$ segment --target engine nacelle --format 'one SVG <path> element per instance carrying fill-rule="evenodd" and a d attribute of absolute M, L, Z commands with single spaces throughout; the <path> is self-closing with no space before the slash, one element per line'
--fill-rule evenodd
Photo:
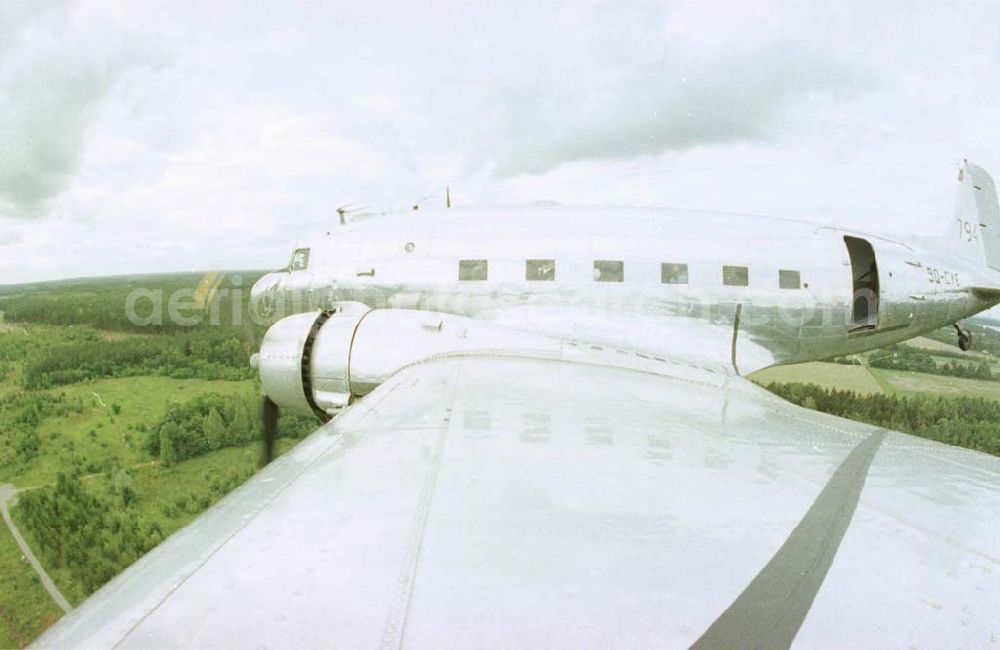
<path fill-rule="evenodd" d="M 263 392 L 282 408 L 303 415 L 316 415 L 326 420 L 331 413 L 347 404 L 350 394 L 348 368 L 352 338 L 365 311 L 338 309 L 328 311 L 302 313 L 283 318 L 270 327 L 265 335 L 259 351 L 252 362 L 259 371 Z M 324 364 L 320 367 L 314 361 L 318 342 L 322 351 Z"/>
<path fill-rule="evenodd" d="M 538 354 L 558 355 L 562 345 L 557 339 L 510 330 L 460 316 L 419 310 L 382 309 L 372 310 L 358 303 L 345 303 L 332 310 L 297 314 L 278 321 L 267 332 L 254 363 L 260 374 L 264 393 L 281 408 L 303 415 L 314 415 L 326 420 L 349 403 L 352 398 L 366 395 L 403 366 L 437 355 L 476 350 L 521 350 Z"/>

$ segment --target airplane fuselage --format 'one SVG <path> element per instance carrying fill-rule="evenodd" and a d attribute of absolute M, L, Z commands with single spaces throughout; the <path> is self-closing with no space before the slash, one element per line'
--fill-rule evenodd
<path fill-rule="evenodd" d="M 709 360 L 744 373 L 771 365 L 807 361 L 860 352 L 911 338 L 967 317 L 997 304 L 971 291 L 971 287 L 997 285 L 996 274 L 943 253 L 922 250 L 910 244 L 838 228 L 784 219 L 687 211 L 556 207 L 426 211 L 368 220 L 337 227 L 317 240 L 297 247 L 288 269 L 264 276 L 253 289 L 254 298 L 278 315 L 325 308 L 338 302 L 362 303 L 372 308 L 418 309 L 470 317 L 517 330 L 590 343 L 616 346 L 677 359 Z"/>

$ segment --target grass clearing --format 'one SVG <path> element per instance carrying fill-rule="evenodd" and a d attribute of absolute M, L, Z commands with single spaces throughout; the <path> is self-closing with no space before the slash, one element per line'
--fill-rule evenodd
<path fill-rule="evenodd" d="M 166 536 L 187 524 L 223 495 L 212 492 L 213 481 L 217 484 L 227 474 L 238 473 L 251 475 L 256 471 L 260 453 L 259 445 L 252 445 L 242 448 L 225 448 L 167 467 L 158 464 L 139 468 L 133 472 L 133 487 L 139 495 L 135 505 L 143 515 L 160 522 Z M 178 509 L 175 515 L 172 511 L 171 505 Z M 177 504 L 186 501 L 188 506 Z"/>
<path fill-rule="evenodd" d="M 762 384 L 784 383 L 814 384 L 826 389 L 850 390 L 864 395 L 880 393 L 908 396 L 920 394 L 928 394 L 957 397 L 977 397 L 1000 400 L 1000 381 L 987 381 L 976 379 L 832 363 L 811 362 L 801 364 L 771 367 L 754 373 L 750 378 Z"/>
<path fill-rule="evenodd" d="M 151 460 L 142 447 L 145 434 L 138 428 L 159 419 L 170 401 L 184 401 L 206 393 L 252 395 L 255 389 L 254 381 L 218 381 L 143 376 L 109 379 L 48 389 L 48 393 L 64 395 L 65 400 L 74 401 L 78 398 L 84 402 L 84 412 L 43 419 L 37 429 L 41 442 L 41 453 L 24 465 L 11 466 L 0 469 L 0 482 L 11 482 L 21 488 L 39 486 L 53 482 L 57 473 L 81 459 L 85 474 L 100 471 L 104 463 L 117 459 L 120 464 L 130 466 Z M 120 406 L 120 412 L 115 416 L 114 405 Z"/>
<path fill-rule="evenodd" d="M 950 344 L 925 337 L 919 337 L 906 341 L 906 344 L 931 352 L 939 351 L 944 352 L 957 353 L 961 351 L 956 344 Z"/>
<path fill-rule="evenodd" d="M 765 369 L 752 374 L 750 378 L 764 385 L 771 383 L 792 383 L 815 384 L 823 388 L 849 390 L 864 394 L 883 393 L 885 388 L 872 376 L 870 369 L 864 366 L 821 362 L 811 362 L 799 364 L 780 366 Z"/>
<path fill-rule="evenodd" d="M 871 372 L 890 394 L 905 396 L 920 394 L 931 394 L 955 397 L 977 397 L 991 399 L 1000 399 L 1000 382 L 928 374 L 894 370 L 871 368 Z"/>

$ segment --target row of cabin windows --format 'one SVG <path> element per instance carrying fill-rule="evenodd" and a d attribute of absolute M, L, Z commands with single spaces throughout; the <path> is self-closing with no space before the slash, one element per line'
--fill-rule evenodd
<path fill-rule="evenodd" d="M 620 260 L 595 260 L 593 268 L 593 277 L 595 282 L 624 282 L 624 262 Z M 555 279 L 555 259 L 528 259 L 526 263 L 525 280 L 530 281 L 551 281 Z M 488 261 L 483 259 L 478 260 L 459 260 L 459 281 L 485 281 L 488 277 Z M 689 284 L 688 264 L 677 263 L 661 263 L 661 284 Z M 749 286 L 749 272 L 747 266 L 733 266 L 725 265 L 723 269 L 723 285 L 728 286 L 744 287 Z M 801 289 L 800 272 L 795 270 L 779 270 L 779 289 Z M 294 250 L 288 271 L 304 270 L 308 267 L 310 248 L 302 248 Z"/>
<path fill-rule="evenodd" d="M 596 260 L 593 264 L 593 277 L 595 282 L 624 282 L 624 262 L 619 260 Z M 525 276 L 526 281 L 555 281 L 555 260 L 549 259 L 526 259 Z M 488 260 L 459 260 L 459 281 L 486 281 L 488 277 Z M 661 263 L 661 284 L 689 284 L 688 265 L 680 263 Z M 724 286 L 749 287 L 749 269 L 745 266 L 728 266 L 723 266 L 722 278 Z M 801 289 L 800 272 L 795 270 L 779 270 L 779 289 Z"/>

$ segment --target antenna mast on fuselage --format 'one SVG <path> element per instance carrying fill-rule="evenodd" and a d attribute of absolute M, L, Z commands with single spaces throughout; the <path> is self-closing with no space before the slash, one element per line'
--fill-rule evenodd
<path fill-rule="evenodd" d="M 336 210 L 339 217 L 340 225 L 346 225 L 346 215 L 365 209 L 366 206 L 353 203 L 349 203 L 339 207 Z"/>

